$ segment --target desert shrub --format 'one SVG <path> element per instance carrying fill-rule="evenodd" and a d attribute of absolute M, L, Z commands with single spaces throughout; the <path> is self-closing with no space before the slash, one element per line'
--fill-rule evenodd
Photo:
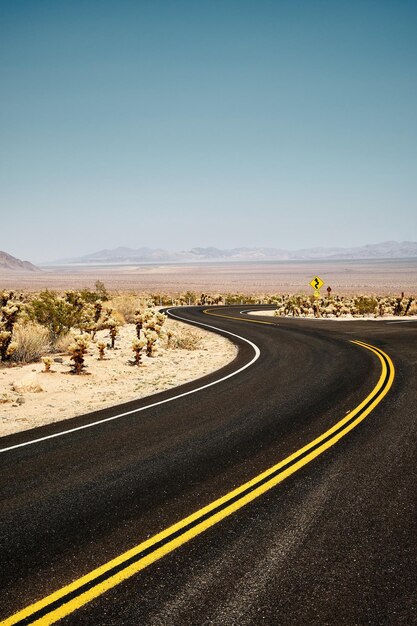
<path fill-rule="evenodd" d="M 109 300 L 109 294 L 103 282 L 99 280 L 98 279 L 95 283 L 95 290 L 98 296 L 102 301 L 106 301 Z"/>
<path fill-rule="evenodd" d="M 362 315 L 366 314 L 370 314 L 374 313 L 376 307 L 377 307 L 378 303 L 377 299 L 374 297 L 360 296 L 354 299 L 354 305 L 358 313 Z"/>
<path fill-rule="evenodd" d="M 70 354 L 70 359 L 74 362 L 72 366 L 72 372 L 79 375 L 85 366 L 84 362 L 84 358 L 88 348 L 89 344 L 89 337 L 86 335 L 81 335 L 76 337 L 75 338 L 74 343 L 69 346 L 68 350 Z"/>
<path fill-rule="evenodd" d="M 98 342 L 97 345 L 97 347 L 99 351 L 99 360 L 104 360 L 106 344 L 103 342 Z"/>
<path fill-rule="evenodd" d="M 50 338 L 53 343 L 62 335 L 66 333 L 76 325 L 78 310 L 71 301 L 58 295 L 57 293 L 49 290 L 45 290 L 40 293 L 38 297 L 33 299 L 27 307 L 27 311 L 30 319 L 48 328 L 50 334 Z"/>
<path fill-rule="evenodd" d="M 14 328 L 22 309 L 22 304 L 19 300 L 14 300 L 14 292 L 3 291 L 0 295 L 0 361 L 9 361 L 17 348 L 17 343 L 12 340 Z"/>
<path fill-rule="evenodd" d="M 42 361 L 44 365 L 44 371 L 45 373 L 50 372 L 50 370 L 52 363 L 52 359 L 49 357 L 42 357 Z"/>
<path fill-rule="evenodd" d="M 36 323 L 30 322 L 24 325 L 16 324 L 13 333 L 13 338 L 16 343 L 16 348 L 10 359 L 15 362 L 26 363 L 40 360 L 41 355 L 49 350 L 49 334 L 47 329 Z"/>
<path fill-rule="evenodd" d="M 96 323 L 95 319 L 97 314 L 95 304 L 98 300 L 93 303 L 83 298 L 83 292 L 69 290 L 62 296 L 50 290 L 44 290 L 26 306 L 27 314 L 30 319 L 44 326 L 49 329 L 51 342 L 55 343 L 59 337 L 66 333 L 72 328 L 76 328 L 83 332 L 95 332 L 96 328 Z"/>
<path fill-rule="evenodd" d="M 111 318 L 115 320 L 119 326 L 123 326 L 126 322 L 126 321 L 123 315 L 120 311 L 114 310 L 113 309 L 111 316 Z"/>
<path fill-rule="evenodd" d="M 69 331 L 64 334 L 58 337 L 52 347 L 53 352 L 63 353 L 67 353 L 70 345 L 74 343 L 75 336 L 72 331 Z"/>
<path fill-rule="evenodd" d="M 95 289 L 94 291 L 87 288 L 82 289 L 78 292 L 82 300 L 87 303 L 93 304 L 99 300 L 104 301 L 109 301 L 109 294 L 103 282 L 97 280 L 95 284 Z"/>
<path fill-rule="evenodd" d="M 112 298 L 111 305 L 114 307 L 115 311 L 122 315 L 124 319 L 127 323 L 135 323 L 135 315 L 137 311 L 139 306 L 138 297 L 134 295 L 126 294 L 124 295 L 120 295 Z"/>
<path fill-rule="evenodd" d="M 169 331 L 165 334 L 167 339 L 166 344 L 167 348 L 173 349 L 196 350 L 200 348 L 202 344 L 202 338 L 195 330 L 187 328 L 181 328 L 181 330 Z"/>

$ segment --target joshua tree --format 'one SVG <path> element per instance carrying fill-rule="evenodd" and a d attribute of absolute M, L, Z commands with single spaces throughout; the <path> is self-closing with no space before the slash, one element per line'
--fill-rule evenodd
<path fill-rule="evenodd" d="M 132 349 L 135 355 L 135 361 L 134 361 L 137 366 L 139 366 L 141 362 L 142 352 L 144 347 L 148 345 L 146 340 L 142 338 L 143 339 L 134 339 L 132 343 Z"/>
<path fill-rule="evenodd" d="M 156 331 L 150 329 L 146 329 L 144 333 L 144 337 L 146 341 L 146 355 L 149 357 L 153 356 L 153 355 L 155 351 L 155 346 L 156 342 L 158 339 L 158 335 Z"/>
<path fill-rule="evenodd" d="M 99 351 L 99 360 L 103 360 L 104 359 L 106 344 L 103 342 L 98 342 L 97 345 L 97 347 Z"/>
<path fill-rule="evenodd" d="M 174 335 L 174 333 L 170 330 L 168 330 L 165 335 L 166 337 L 166 346 L 167 348 L 171 348 Z"/>
<path fill-rule="evenodd" d="M 84 362 L 84 357 L 87 351 L 89 343 L 89 338 L 85 335 L 81 335 L 76 337 L 74 343 L 69 346 L 68 350 L 71 355 L 70 359 L 74 361 L 72 368 L 73 373 L 80 374 L 82 370 L 85 367 Z"/>
<path fill-rule="evenodd" d="M 103 307 L 102 302 L 101 300 L 97 300 L 94 304 L 94 311 L 95 309 L 94 316 L 94 322 L 97 324 L 101 316 Z"/>
<path fill-rule="evenodd" d="M 0 361 L 8 361 L 17 348 L 17 344 L 12 341 L 13 329 L 19 315 L 22 306 L 20 302 L 16 302 L 12 300 L 13 292 L 3 292 L 0 297 L 1 302 L 0 317 Z"/>
<path fill-rule="evenodd" d="M 138 340 L 140 339 L 140 335 L 143 325 L 144 320 L 143 317 L 143 313 L 139 310 L 135 313 L 134 318 L 134 320 L 136 328 L 136 333 Z"/>
<path fill-rule="evenodd" d="M 106 325 L 109 330 L 109 332 L 111 339 L 111 348 L 114 349 L 115 345 L 115 340 L 117 336 L 119 333 L 119 325 L 117 321 L 112 317 L 111 317 L 107 320 Z"/>

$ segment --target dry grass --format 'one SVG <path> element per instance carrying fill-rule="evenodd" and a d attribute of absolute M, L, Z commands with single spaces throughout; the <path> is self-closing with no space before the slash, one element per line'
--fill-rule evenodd
<path fill-rule="evenodd" d="M 109 305 L 114 308 L 117 312 L 123 316 L 124 320 L 128 323 L 134 323 L 134 317 L 135 313 L 138 309 L 142 307 L 141 299 L 137 295 L 131 294 L 124 294 L 113 297 Z"/>
<path fill-rule="evenodd" d="M 66 333 L 57 339 L 57 341 L 55 342 L 53 351 L 60 353 L 68 353 L 69 346 L 73 344 L 75 335 L 71 330 L 70 332 Z"/>
<path fill-rule="evenodd" d="M 23 325 L 16 325 L 13 334 L 13 339 L 17 344 L 17 348 L 12 357 L 12 362 L 27 363 L 38 361 L 43 354 L 48 351 L 50 346 L 49 341 L 49 333 L 46 328 L 36 323 L 29 322 Z"/>
<path fill-rule="evenodd" d="M 166 347 L 173 349 L 196 350 L 201 348 L 202 344 L 202 340 L 201 336 L 195 330 L 187 328 L 183 328 L 174 332 L 168 331 L 166 341 Z"/>

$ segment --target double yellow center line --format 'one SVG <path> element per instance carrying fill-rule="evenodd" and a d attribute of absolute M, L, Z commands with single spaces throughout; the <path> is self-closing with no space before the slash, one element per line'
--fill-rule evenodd
<path fill-rule="evenodd" d="M 381 373 L 377 383 L 369 395 L 354 409 L 327 431 L 274 466 L 175 524 L 52 594 L 18 612 L 0 623 L 1 626 L 22 625 L 34 624 L 43 626 L 54 623 L 102 594 L 192 539 L 268 491 L 327 450 L 354 428 L 379 404 L 392 386 L 395 373 L 394 366 L 389 356 L 380 349 L 360 341 L 353 341 L 353 343 L 372 352 L 379 359 L 381 366 Z"/>

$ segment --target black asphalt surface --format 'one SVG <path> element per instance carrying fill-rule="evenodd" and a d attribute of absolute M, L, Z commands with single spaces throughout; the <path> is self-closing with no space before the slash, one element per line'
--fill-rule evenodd
<path fill-rule="evenodd" d="M 396 376 L 389 394 L 365 420 L 336 445 L 260 498 L 61 621 L 64 625 L 108 626 L 121 624 L 162 626 L 290 624 L 312 625 L 417 624 L 416 568 L 417 508 L 416 452 L 417 434 L 417 322 L 311 320 L 246 316 L 240 307 L 213 307 L 213 313 L 244 318 L 239 320 L 204 315 L 199 307 L 173 310 L 178 315 L 244 336 L 259 347 L 262 356 L 243 372 L 207 389 L 114 421 L 0 454 L 0 595 L 0 618 L 6 617 L 85 574 L 250 479 L 313 440 L 360 403 L 374 387 L 380 375 L 381 364 L 374 354 L 349 342 L 355 338 L 383 349 L 394 361 Z M 203 379 L 142 400 L 0 439 L 0 448 L 41 437 L 149 404 L 216 380 L 251 360 L 254 353 L 249 345 L 236 339 L 240 349 L 236 361 Z M 244 319 L 262 319 L 273 324 L 250 324 Z"/>

